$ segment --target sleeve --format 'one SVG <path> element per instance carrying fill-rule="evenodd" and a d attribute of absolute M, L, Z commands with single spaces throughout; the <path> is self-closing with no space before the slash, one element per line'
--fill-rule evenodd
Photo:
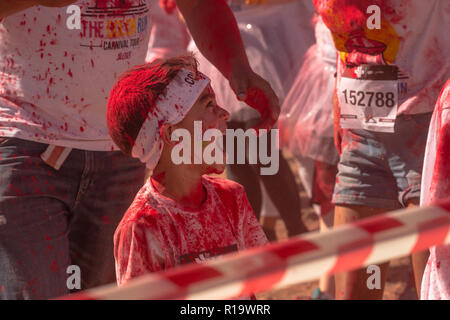
<path fill-rule="evenodd" d="M 116 279 L 119 286 L 123 285 L 131 279 L 138 277 L 147 273 L 156 272 L 167 268 L 164 252 L 163 243 L 158 236 L 156 230 L 148 225 L 134 221 L 122 225 L 118 228 L 114 237 L 114 251 L 116 270 Z"/>
<path fill-rule="evenodd" d="M 237 193 L 238 213 L 238 229 L 240 238 L 241 238 L 245 248 L 250 248 L 255 247 L 262 246 L 268 243 L 267 238 L 262 228 L 255 215 L 246 195 L 244 188 L 240 187 Z"/>

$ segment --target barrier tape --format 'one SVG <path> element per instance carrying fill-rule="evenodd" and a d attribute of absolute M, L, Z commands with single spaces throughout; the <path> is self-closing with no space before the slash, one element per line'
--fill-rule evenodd
<path fill-rule="evenodd" d="M 312 232 L 283 241 L 224 256 L 202 263 L 173 268 L 163 272 L 149 274 L 132 280 L 122 287 L 112 284 L 61 297 L 60 299 L 223 299 L 235 298 L 267 290 L 280 288 L 306 281 L 315 280 L 325 274 L 330 275 L 363 267 L 372 264 L 380 263 L 426 249 L 432 246 L 450 243 L 450 198 L 446 201 L 430 207 L 398 210 L 337 227 L 325 232 Z"/>

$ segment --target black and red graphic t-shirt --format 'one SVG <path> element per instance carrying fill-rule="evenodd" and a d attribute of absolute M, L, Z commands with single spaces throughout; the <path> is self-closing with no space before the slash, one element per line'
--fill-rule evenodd
<path fill-rule="evenodd" d="M 155 190 L 150 179 L 139 192 L 117 228 L 114 238 L 114 251 L 116 263 L 117 284 L 122 285 L 131 279 L 147 273 L 161 271 L 179 265 L 194 262 L 198 263 L 234 251 L 263 245 L 267 243 L 267 239 L 250 206 L 243 187 L 236 183 L 226 179 L 203 176 L 202 181 L 207 193 L 207 197 L 201 208 L 196 210 L 189 209 L 162 195 Z"/>

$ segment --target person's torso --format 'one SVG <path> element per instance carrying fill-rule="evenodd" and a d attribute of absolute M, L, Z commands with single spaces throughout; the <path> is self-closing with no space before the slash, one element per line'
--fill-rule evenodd
<path fill-rule="evenodd" d="M 232 212 L 232 206 L 226 206 L 209 178 L 203 178 L 203 184 L 207 193 L 207 197 L 200 209 L 188 209 L 157 193 L 151 184 L 150 179 L 147 183 L 148 204 L 152 209 L 147 218 L 153 230 L 164 243 L 164 255 L 167 259 L 166 264 L 173 266 L 187 263 L 204 261 L 228 253 L 244 249 L 245 245 L 238 227 L 238 218 L 239 212 Z"/>
<path fill-rule="evenodd" d="M 340 54 L 338 61 L 338 78 L 344 73 L 345 66 L 352 65 L 373 64 L 396 65 L 399 69 L 399 76 L 402 80 L 399 90 L 399 102 L 398 113 L 423 113 L 432 111 L 439 92 L 449 75 L 448 55 L 450 48 L 447 34 L 450 20 L 448 13 L 450 9 L 450 2 L 443 0 L 414 0 L 410 1 L 398 0 L 313 0 L 316 8 L 332 34 L 335 45 Z M 376 15 L 374 9 L 368 7 L 375 5 L 380 9 L 380 28 L 376 27 L 374 19 Z"/>
<path fill-rule="evenodd" d="M 151 18 L 150 0 L 81 0 L 74 3 L 73 11 L 69 11 L 68 7 L 56 8 L 36 6 L 5 18 L 0 23 L 1 54 L 0 59 L 0 111 L 0 130 L 9 131 L 8 124 L 16 130 L 21 130 L 29 134 L 31 140 L 56 142 L 62 145 L 80 148 L 109 150 L 112 145 L 109 138 L 106 126 L 106 106 L 110 90 L 118 76 L 124 71 L 135 65 L 144 63 L 147 51 Z M 80 7 L 80 16 L 76 11 Z M 19 137 L 25 137 L 23 132 Z"/>

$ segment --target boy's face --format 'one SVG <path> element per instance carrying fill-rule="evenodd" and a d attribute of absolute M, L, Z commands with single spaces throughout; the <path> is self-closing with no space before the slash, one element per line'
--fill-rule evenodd
<path fill-rule="evenodd" d="M 194 144 L 201 145 L 202 155 L 202 164 L 197 164 L 197 166 L 201 166 L 203 174 L 215 173 L 219 174 L 223 172 L 225 168 L 225 151 L 217 148 L 214 149 L 222 153 L 216 156 L 214 152 L 213 154 L 216 158 L 220 157 L 223 161 L 216 161 L 211 164 L 206 164 L 203 156 L 205 153 L 203 152 L 208 145 L 214 143 L 216 137 L 212 137 L 210 141 L 203 141 L 203 134 L 209 129 L 218 129 L 224 136 L 227 128 L 227 121 L 230 115 L 227 111 L 217 105 L 214 92 L 211 86 L 209 84 L 203 91 L 184 119 L 174 127 L 187 129 L 190 133 L 191 139 L 191 147 L 192 163 L 194 163 Z M 198 128 L 199 120 L 201 123 L 201 136 L 198 135 L 199 130 Z M 197 122 L 197 135 L 195 135 L 194 122 Z"/>

